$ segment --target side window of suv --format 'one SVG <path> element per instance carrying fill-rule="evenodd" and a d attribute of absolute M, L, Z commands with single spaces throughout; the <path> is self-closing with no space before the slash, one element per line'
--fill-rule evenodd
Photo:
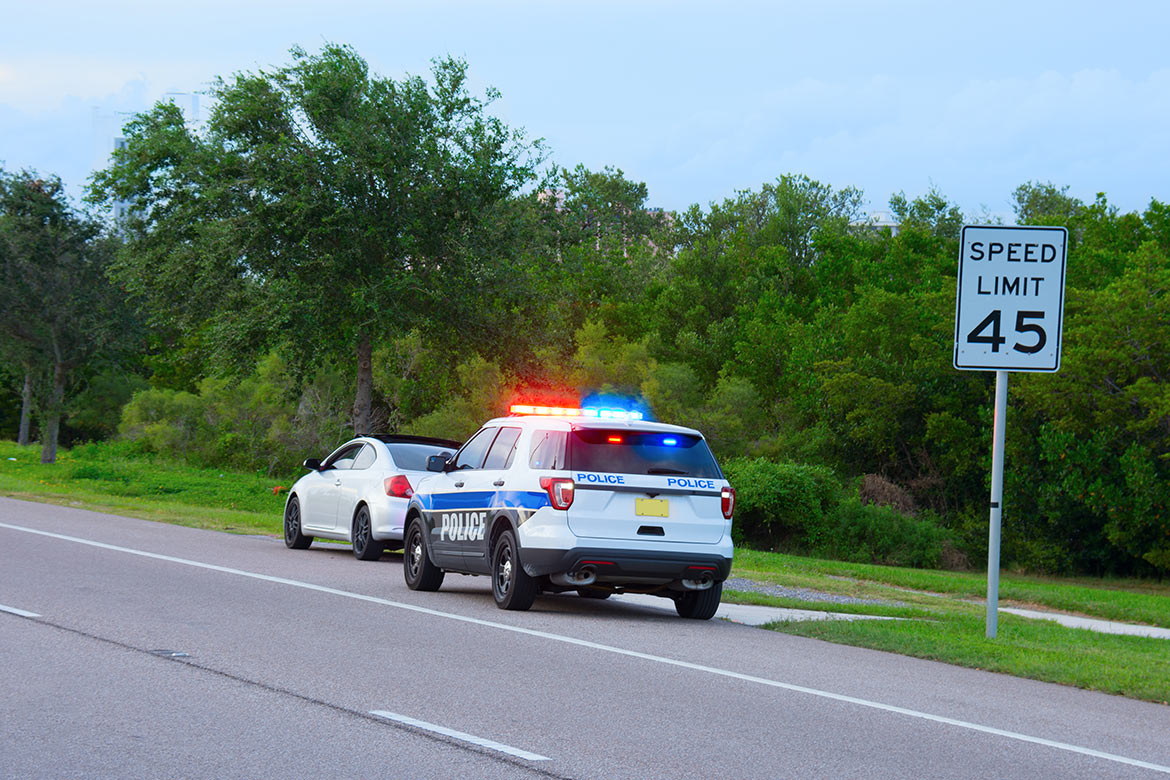
<path fill-rule="evenodd" d="M 536 430 L 533 435 L 529 461 L 529 466 L 534 469 L 567 469 L 566 456 L 566 449 L 567 433 L 563 431 L 546 431 Z"/>
<path fill-rule="evenodd" d="M 517 441 L 522 430 L 517 427 L 502 427 L 488 453 L 484 463 L 483 469 L 506 469 L 510 466 L 513 459 Z"/>
<path fill-rule="evenodd" d="M 454 465 L 456 470 L 473 469 L 480 468 L 485 454 L 497 431 L 495 427 L 482 429 L 467 442 L 457 455 Z"/>

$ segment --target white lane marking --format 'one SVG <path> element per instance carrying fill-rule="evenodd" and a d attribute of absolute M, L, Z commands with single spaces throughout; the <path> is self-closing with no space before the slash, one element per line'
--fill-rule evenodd
<path fill-rule="evenodd" d="M 42 616 L 39 614 L 16 608 L 0 604 L 0 612 L 4 612 L 23 617 L 30 618 L 37 618 Z"/>
<path fill-rule="evenodd" d="M 376 716 L 447 736 L 456 739 L 531 761 L 546 761 L 551 759 L 547 757 L 497 742 L 458 731 L 403 715 L 387 711 L 374 710 L 369 713 Z"/>
<path fill-rule="evenodd" d="M 413 612 L 550 640 L 624 656 L 668 665 L 869 708 L 1051 748 L 1169 774 L 1170 767 L 1079 746 L 873 701 L 684 661 L 616 647 L 577 638 L 470 617 L 295 580 L 185 559 L 0 522 L 0 528 L 4 528 L 158 560 L 270 582 L 392 607 Z"/>

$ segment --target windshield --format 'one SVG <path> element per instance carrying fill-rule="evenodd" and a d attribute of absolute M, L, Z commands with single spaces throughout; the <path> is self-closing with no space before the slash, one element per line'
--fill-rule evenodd
<path fill-rule="evenodd" d="M 569 460 L 572 470 L 614 473 L 722 478 L 721 472 L 705 441 L 699 436 L 684 434 L 641 431 L 590 429 L 576 429 L 571 434 Z"/>

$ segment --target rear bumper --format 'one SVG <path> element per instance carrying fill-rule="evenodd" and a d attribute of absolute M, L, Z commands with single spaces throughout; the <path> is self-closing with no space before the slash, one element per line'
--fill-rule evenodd
<path fill-rule="evenodd" d="M 409 499 L 381 496 L 369 501 L 367 505 L 371 512 L 371 529 L 373 538 L 380 541 L 402 541 L 404 532 L 403 525 Z"/>
<path fill-rule="evenodd" d="M 708 577 L 719 583 L 729 576 L 732 561 L 730 557 L 714 554 L 635 550 L 617 550 L 610 548 L 579 547 L 566 550 L 527 548 L 520 550 L 524 571 L 531 576 L 572 572 L 591 567 L 596 573 L 599 581 L 614 582 L 645 580 L 673 581 L 683 579 L 700 579 Z"/>

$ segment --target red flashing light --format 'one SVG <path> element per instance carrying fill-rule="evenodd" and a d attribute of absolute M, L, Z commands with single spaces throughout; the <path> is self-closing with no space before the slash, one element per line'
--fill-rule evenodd
<path fill-rule="evenodd" d="M 566 407 L 544 406 L 521 404 L 511 404 L 508 411 L 514 415 L 528 415 L 574 417 L 582 417 L 596 419 L 629 420 L 638 421 L 644 419 L 643 413 L 635 410 L 582 408 Z"/>
<path fill-rule="evenodd" d="M 578 408 L 528 405 L 514 404 L 509 407 L 510 413 L 516 415 L 564 416 L 582 416 L 582 410 Z"/>
<path fill-rule="evenodd" d="M 607 439 L 608 442 L 618 444 L 622 443 L 623 439 L 621 436 L 609 436 Z"/>
<path fill-rule="evenodd" d="M 406 476 L 402 475 L 385 478 L 384 483 L 385 492 L 389 496 L 399 498 L 405 498 L 410 499 L 413 495 L 413 490 Z"/>
<path fill-rule="evenodd" d="M 565 478 L 540 477 L 540 486 L 547 491 L 552 507 L 559 510 L 567 510 L 573 502 L 574 494 L 574 484 L 571 479 Z"/>

